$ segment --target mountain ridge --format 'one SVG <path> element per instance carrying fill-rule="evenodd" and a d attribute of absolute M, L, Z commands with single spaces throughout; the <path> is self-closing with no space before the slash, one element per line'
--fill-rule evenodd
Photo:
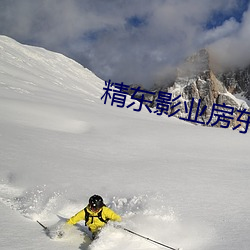
<path fill-rule="evenodd" d="M 173 97 L 174 98 L 180 95 L 181 108 L 180 106 L 174 108 L 170 108 L 168 112 L 169 115 L 173 114 L 177 109 L 181 109 L 173 116 L 186 119 L 188 116 L 186 108 L 194 107 L 192 114 L 193 118 L 196 115 L 197 107 L 203 108 L 206 107 L 206 111 L 202 115 L 197 118 L 198 123 L 202 122 L 207 126 L 214 104 L 230 106 L 234 108 L 233 120 L 230 123 L 230 128 L 238 125 L 237 119 L 239 115 L 236 110 L 243 110 L 250 111 L 249 105 L 250 101 L 250 65 L 244 69 L 237 69 L 226 71 L 221 71 L 214 67 L 212 58 L 208 49 L 202 49 L 189 57 L 181 64 L 180 64 L 176 71 L 176 77 L 172 84 L 168 85 L 155 86 L 151 89 L 157 94 L 161 91 L 171 92 Z M 214 126 L 218 127 L 223 126 L 223 122 L 219 122 Z M 156 102 L 154 99 L 152 106 L 156 107 Z M 215 122 L 214 118 L 211 122 Z"/>

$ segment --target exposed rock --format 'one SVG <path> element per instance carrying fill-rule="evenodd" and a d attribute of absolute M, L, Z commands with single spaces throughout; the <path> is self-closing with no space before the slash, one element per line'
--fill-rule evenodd
<path fill-rule="evenodd" d="M 241 69 L 227 70 L 229 71 L 222 73 L 218 73 L 218 79 L 223 82 L 230 93 L 235 94 L 240 93 L 249 100 L 250 100 L 250 66 L 247 67 L 243 69 Z"/>
<path fill-rule="evenodd" d="M 171 92 L 174 98 L 181 94 L 180 100 L 182 104 L 178 106 L 179 112 L 174 115 L 177 117 L 187 118 L 189 114 L 185 108 L 185 104 L 189 111 L 193 104 L 192 117 L 195 117 L 198 105 L 199 105 L 198 115 L 205 106 L 207 107 L 205 111 L 202 115 L 198 116 L 197 121 L 203 121 L 204 125 L 210 126 L 217 118 L 211 116 L 212 111 L 213 104 L 219 104 L 232 107 L 234 111 L 233 115 L 234 119 L 230 123 L 230 127 L 235 127 L 237 124 L 237 118 L 240 114 L 236 110 L 243 110 L 245 107 L 249 113 L 250 112 L 249 108 L 245 101 L 238 99 L 231 94 L 242 93 L 246 98 L 250 99 L 250 67 L 243 70 L 237 70 L 224 73 L 214 73 L 210 64 L 210 58 L 209 53 L 206 49 L 202 49 L 197 53 L 186 59 L 186 60 L 177 70 L 177 76 L 171 87 L 164 88 L 164 86 L 153 91 L 158 92 L 163 89 L 167 92 Z M 217 127 L 225 125 L 225 122 L 220 122 L 216 124 Z M 177 108 L 169 109 L 169 114 L 173 113 Z M 151 105 L 156 107 L 156 102 Z M 228 110 L 226 107 L 221 110 Z"/>

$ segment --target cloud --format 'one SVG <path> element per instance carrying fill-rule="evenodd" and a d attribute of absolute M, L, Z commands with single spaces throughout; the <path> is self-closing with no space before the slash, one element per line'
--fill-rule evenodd
<path fill-rule="evenodd" d="M 214 42 L 210 44 L 210 51 L 212 52 L 214 59 L 219 65 L 223 65 L 225 67 L 244 67 L 250 64 L 250 57 L 249 53 L 250 49 L 250 9 L 243 14 L 242 21 L 234 31 L 228 34 L 220 39 L 215 40 Z M 219 28 L 222 29 L 227 29 L 226 24 Z"/>
<path fill-rule="evenodd" d="M 230 36 L 238 31 L 240 27 L 240 25 L 233 17 L 228 20 L 225 20 L 223 24 L 220 26 L 218 26 L 209 30 L 204 31 L 204 33 L 202 37 L 201 35 L 200 43 L 203 44 L 210 44 L 214 42 L 218 41 L 226 37 Z"/>
<path fill-rule="evenodd" d="M 239 1 L 235 0 L 199 0 L 154 0 L 132 0 L 128 1 L 118 0 L 74 0 L 70 1 L 64 0 L 52 0 L 36 1 L 28 0 L 16 1 L 1 0 L 0 5 L 0 33 L 10 36 L 22 42 L 41 46 L 64 54 L 78 61 L 105 80 L 111 79 L 118 82 L 123 81 L 128 84 L 133 83 L 140 83 L 148 86 L 160 81 L 165 81 L 171 69 L 184 58 L 202 47 L 213 44 L 214 51 L 220 50 L 224 43 L 229 47 L 238 40 L 232 34 L 239 34 L 238 38 L 243 42 L 244 36 L 250 37 L 247 29 L 247 12 L 242 23 L 232 17 L 226 20 L 208 31 L 206 27 L 216 12 L 227 17 L 233 16 L 234 11 L 239 9 Z M 245 30 L 248 34 L 243 34 Z"/>

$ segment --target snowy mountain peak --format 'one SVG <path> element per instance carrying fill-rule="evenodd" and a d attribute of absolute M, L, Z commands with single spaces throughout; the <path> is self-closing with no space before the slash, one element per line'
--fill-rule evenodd
<path fill-rule="evenodd" d="M 26 126 L 73 133 L 81 133 L 88 129 L 88 124 L 83 120 L 74 115 L 74 110 L 66 109 L 65 110 L 60 107 L 71 100 L 72 103 L 77 102 L 87 107 L 87 103 L 93 103 L 100 99 L 102 93 L 103 81 L 97 77 L 90 71 L 74 61 L 61 54 L 49 51 L 42 48 L 24 45 L 19 43 L 14 40 L 4 36 L 0 36 L 0 96 L 1 100 L 0 113 L 0 117 L 7 122 L 17 123 Z"/>
<path fill-rule="evenodd" d="M 187 76 L 191 78 L 200 74 L 205 74 L 209 69 L 210 71 L 210 65 L 209 52 L 205 49 L 201 49 L 201 50 L 189 57 L 185 60 L 185 62 L 180 65 L 177 70 L 177 77 L 187 77 Z"/>
<path fill-rule="evenodd" d="M 173 105 L 173 108 L 169 112 L 170 115 L 174 114 L 178 118 L 191 121 L 196 121 L 198 123 L 210 126 L 211 116 L 214 105 L 225 105 L 227 108 L 234 109 L 231 122 L 229 127 L 232 128 L 236 127 L 240 123 L 237 119 L 239 116 L 238 110 L 245 110 L 249 112 L 248 100 L 244 100 L 239 94 L 237 97 L 233 95 L 236 89 L 245 89 L 245 93 L 249 93 L 249 73 L 248 69 L 236 74 L 231 72 L 231 78 L 227 81 L 230 75 L 229 73 L 220 75 L 214 70 L 215 68 L 212 57 L 207 49 L 202 49 L 188 58 L 178 67 L 176 79 L 174 81 L 171 86 L 162 87 L 153 90 L 157 92 L 164 90 L 173 93 L 173 97 L 181 96 L 180 101 L 181 105 Z M 188 110 L 188 107 L 199 107 L 204 111 L 198 116 L 195 114 L 199 111 L 195 108 Z M 220 127 L 224 125 L 220 122 L 216 123 L 212 119 L 214 126 Z M 155 100 L 153 107 L 157 105 Z M 192 117 L 192 119 L 187 119 L 188 117 Z"/>
<path fill-rule="evenodd" d="M 42 48 L 24 45 L 23 45 L 12 39 L 5 36 L 0 36 L 0 66 L 1 80 L 0 84 L 5 92 L 13 91 L 17 93 L 29 94 L 33 95 L 37 93 L 39 88 L 47 93 L 44 98 L 49 97 L 46 95 L 51 95 L 51 91 L 55 90 L 62 93 L 69 91 L 77 95 L 85 94 L 93 97 L 100 91 L 103 81 L 95 76 L 92 72 L 82 66 L 71 59 L 66 57 L 61 54 L 49 51 Z"/>

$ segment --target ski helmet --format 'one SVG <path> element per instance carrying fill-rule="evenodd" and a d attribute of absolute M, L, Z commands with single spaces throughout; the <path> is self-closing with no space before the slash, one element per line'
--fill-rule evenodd
<path fill-rule="evenodd" d="M 103 207 L 104 204 L 103 201 L 102 197 L 98 195 L 95 195 L 91 196 L 89 200 L 89 204 L 90 208 L 94 210 L 98 210 Z"/>

